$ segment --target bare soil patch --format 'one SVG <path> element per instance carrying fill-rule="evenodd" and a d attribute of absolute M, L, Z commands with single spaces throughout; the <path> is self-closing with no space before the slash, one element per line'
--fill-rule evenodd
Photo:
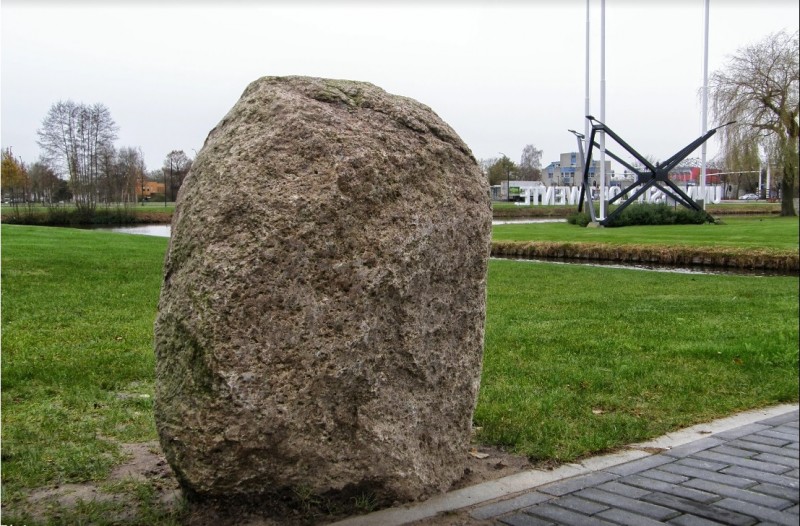
<path fill-rule="evenodd" d="M 133 490 L 125 489 L 125 484 L 134 483 L 148 486 L 154 493 L 153 501 L 166 511 L 179 509 L 183 501 L 179 486 L 157 442 L 120 444 L 128 459 L 114 469 L 106 480 L 80 484 L 65 484 L 36 489 L 30 493 L 24 505 L 31 517 L 44 522 L 50 517 L 68 512 L 83 504 L 89 503 L 111 505 L 113 516 L 106 514 L 103 518 L 111 523 L 137 523 L 137 510 L 141 503 Z M 211 502 L 190 504 L 183 513 L 183 523 L 188 526 L 225 525 L 266 526 L 280 525 L 303 526 L 328 524 L 344 518 L 348 515 L 334 509 L 325 509 L 323 501 L 311 499 L 296 509 L 297 501 L 289 503 L 281 509 L 262 510 L 250 505 L 232 508 Z M 526 457 L 512 454 L 496 448 L 479 447 L 465 453 L 468 458 L 464 476 L 450 489 L 454 490 L 493 480 L 536 467 Z M 420 523 L 433 526 L 453 526 L 480 524 L 464 512 L 443 514 Z"/>
<path fill-rule="evenodd" d="M 51 517 L 69 513 L 81 505 L 91 504 L 110 505 L 109 510 L 116 510 L 116 516 L 105 516 L 104 519 L 112 523 L 136 522 L 137 509 L 140 504 L 135 491 L 128 483 L 143 483 L 150 487 L 155 495 L 154 501 L 166 511 L 176 509 L 180 504 L 182 497 L 177 482 L 156 441 L 143 443 L 119 444 L 128 460 L 114 469 L 106 480 L 87 483 L 79 483 L 63 484 L 40 488 L 32 491 L 23 504 L 24 511 L 36 520 L 44 521 Z"/>

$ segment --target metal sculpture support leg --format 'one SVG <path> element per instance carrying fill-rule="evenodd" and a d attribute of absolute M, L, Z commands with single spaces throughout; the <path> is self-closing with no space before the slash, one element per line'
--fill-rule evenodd
<path fill-rule="evenodd" d="M 585 199 L 589 213 L 591 222 L 595 222 L 597 221 L 591 195 L 591 190 L 589 186 L 587 172 L 584 171 L 578 205 L 578 212 L 582 212 L 582 207 Z M 584 135 L 573 130 L 568 130 L 577 136 L 579 155 L 585 166 L 585 159 L 583 143 Z"/>

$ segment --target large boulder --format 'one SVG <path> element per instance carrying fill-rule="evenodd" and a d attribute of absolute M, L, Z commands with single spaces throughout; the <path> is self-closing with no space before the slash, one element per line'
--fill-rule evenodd
<path fill-rule="evenodd" d="M 336 496 L 368 494 L 379 502 L 408 501 L 446 490 L 464 471 L 481 369 L 491 216 L 487 182 L 466 144 L 431 109 L 409 98 L 392 95 L 369 83 L 301 77 L 265 77 L 250 84 L 234 107 L 210 133 L 179 193 L 155 327 L 156 377 L 155 417 L 163 450 L 187 494 L 194 499 L 259 498 L 295 494 Z"/>

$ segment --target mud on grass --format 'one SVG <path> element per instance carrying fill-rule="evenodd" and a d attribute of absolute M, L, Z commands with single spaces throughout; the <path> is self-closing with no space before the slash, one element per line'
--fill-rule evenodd
<path fill-rule="evenodd" d="M 167 526 L 181 524 L 185 511 L 185 503 L 174 477 L 156 442 L 118 444 L 125 461 L 113 469 L 106 479 L 77 483 L 54 484 L 10 495 L 6 493 L 3 497 L 2 513 L 5 524 L 56 525 L 92 524 L 96 525 L 125 524 L 135 525 L 156 524 Z"/>

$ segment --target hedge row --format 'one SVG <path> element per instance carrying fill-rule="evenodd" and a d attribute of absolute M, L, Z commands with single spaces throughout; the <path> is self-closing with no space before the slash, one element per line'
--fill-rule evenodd
<path fill-rule="evenodd" d="M 732 268 L 795 271 L 800 270 L 800 257 L 796 251 L 743 249 L 731 247 L 705 247 L 642 245 L 614 245 L 598 243 L 580 243 L 493 241 L 491 255 L 502 257 L 539 258 L 608 261 L 615 261 L 629 263 L 647 263 L 676 266 L 702 266 Z"/>

